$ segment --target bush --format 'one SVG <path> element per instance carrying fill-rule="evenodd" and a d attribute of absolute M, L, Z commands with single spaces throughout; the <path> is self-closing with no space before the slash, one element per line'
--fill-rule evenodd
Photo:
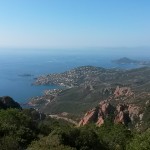
<path fill-rule="evenodd" d="M 148 130 L 141 134 L 136 134 L 135 136 L 127 147 L 127 150 L 150 150 L 150 129 L 148 129 Z"/>
<path fill-rule="evenodd" d="M 8 109 L 6 110 L 0 110 L 0 142 L 1 146 L 0 149 L 2 149 L 6 146 L 8 146 L 7 150 L 9 147 L 10 143 L 12 146 L 11 150 L 16 150 L 16 147 L 26 147 L 32 140 L 36 138 L 36 128 L 34 128 L 34 125 L 30 117 L 21 112 L 23 111 L 16 109 Z"/>

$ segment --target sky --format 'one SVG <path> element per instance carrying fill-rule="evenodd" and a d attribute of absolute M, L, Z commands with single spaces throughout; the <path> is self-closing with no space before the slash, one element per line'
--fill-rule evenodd
<path fill-rule="evenodd" d="M 107 47 L 150 47 L 150 0 L 0 0 L 0 47 L 5 48 L 74 48 Z"/>

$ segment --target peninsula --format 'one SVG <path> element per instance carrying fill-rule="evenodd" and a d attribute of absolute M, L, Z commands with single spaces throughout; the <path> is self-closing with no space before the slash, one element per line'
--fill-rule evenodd
<path fill-rule="evenodd" d="M 150 65 L 150 61 L 148 60 L 136 60 L 125 57 L 115 60 L 112 60 L 113 63 L 120 64 L 134 64 L 144 66 L 149 66 Z"/>

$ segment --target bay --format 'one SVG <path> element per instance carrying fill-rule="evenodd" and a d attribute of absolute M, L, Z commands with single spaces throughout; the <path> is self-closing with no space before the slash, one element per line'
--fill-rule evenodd
<path fill-rule="evenodd" d="M 66 71 L 76 67 L 88 65 L 97 66 L 107 68 L 115 68 L 130 69 L 134 68 L 139 67 L 139 66 L 132 64 L 127 65 L 123 64 L 122 65 L 114 64 L 110 61 L 117 59 L 121 57 L 121 55 L 107 55 L 104 53 L 89 53 L 71 53 L 73 54 L 67 53 L 57 53 L 49 51 L 37 51 L 35 50 L 31 52 L 30 51 L 26 52 L 5 52 L 1 53 L 0 58 L 0 96 L 5 96 L 7 95 L 12 97 L 12 98 L 20 103 L 25 103 L 27 102 L 29 98 L 42 95 L 44 90 L 49 89 L 60 88 L 58 87 L 53 85 L 47 86 L 35 86 L 31 84 L 33 83 L 35 78 L 41 75 L 45 74 L 54 73 L 58 73 Z"/>

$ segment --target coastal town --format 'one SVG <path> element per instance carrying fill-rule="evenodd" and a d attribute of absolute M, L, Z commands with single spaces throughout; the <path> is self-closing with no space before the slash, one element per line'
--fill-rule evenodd
<path fill-rule="evenodd" d="M 44 75 L 37 78 L 36 79 L 34 83 L 34 85 L 56 85 L 63 86 L 68 88 L 72 88 L 72 87 L 81 85 L 82 84 L 92 84 L 99 82 L 105 82 L 106 80 L 108 81 L 113 79 L 114 75 L 114 74 L 122 72 L 120 69 L 120 71 L 117 69 L 106 69 L 99 67 L 87 66 L 84 66 L 80 67 L 67 71 L 63 73 L 53 74 Z"/>

